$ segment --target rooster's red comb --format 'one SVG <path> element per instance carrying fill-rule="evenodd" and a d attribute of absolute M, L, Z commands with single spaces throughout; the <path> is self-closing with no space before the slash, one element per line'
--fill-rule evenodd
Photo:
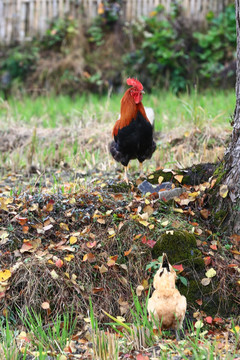
<path fill-rule="evenodd" d="M 136 79 L 132 78 L 128 78 L 127 80 L 127 84 L 133 86 L 133 87 L 139 89 L 137 90 L 141 91 L 143 90 L 143 86 L 140 81 L 139 81 Z"/>

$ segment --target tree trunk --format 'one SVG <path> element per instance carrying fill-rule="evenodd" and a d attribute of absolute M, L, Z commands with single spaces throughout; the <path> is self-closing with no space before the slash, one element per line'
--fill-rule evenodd
<path fill-rule="evenodd" d="M 237 41 L 237 59 L 236 82 L 236 105 L 234 115 L 234 119 L 233 130 L 230 144 L 225 154 L 225 163 L 226 177 L 224 183 L 228 186 L 229 194 L 229 232 L 234 233 L 240 235 L 240 0 L 235 0 L 236 8 L 236 19 Z"/>

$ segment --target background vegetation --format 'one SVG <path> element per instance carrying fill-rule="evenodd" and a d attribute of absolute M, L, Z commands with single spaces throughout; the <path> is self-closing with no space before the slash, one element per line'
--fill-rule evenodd
<path fill-rule="evenodd" d="M 175 93 L 189 89 L 195 84 L 200 88 L 208 86 L 217 86 L 228 87 L 234 84 L 236 30 L 235 32 L 235 11 L 233 5 L 227 7 L 225 11 L 215 18 L 213 13 L 209 13 L 207 19 L 207 26 L 202 30 L 197 29 L 184 18 L 180 6 L 173 5 L 171 13 L 166 15 L 163 7 L 159 6 L 149 17 L 143 18 L 131 24 L 121 24 L 117 16 L 113 18 L 109 13 L 103 17 L 99 16 L 91 26 L 84 25 L 84 20 L 78 23 L 73 18 L 58 19 L 51 24 L 49 29 L 41 40 L 35 39 L 30 43 L 7 49 L 3 49 L 0 64 L 1 88 L 6 96 L 11 92 L 25 88 L 28 92 L 36 94 L 53 90 L 57 93 L 65 93 L 73 95 L 87 90 L 102 93 L 112 87 L 120 91 L 125 76 L 138 76 L 141 72 L 141 79 L 146 89 L 151 90 L 158 88 L 169 89 Z"/>

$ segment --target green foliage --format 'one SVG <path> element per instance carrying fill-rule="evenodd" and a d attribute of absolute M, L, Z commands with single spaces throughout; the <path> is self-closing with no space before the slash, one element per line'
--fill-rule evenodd
<path fill-rule="evenodd" d="M 20 46 L 10 49 L 7 57 L 0 61 L 0 69 L 1 73 L 9 74 L 9 81 L 16 79 L 23 80 L 27 74 L 35 69 L 35 64 L 39 56 L 39 47 L 34 44 L 29 45 L 25 46 Z"/>
<path fill-rule="evenodd" d="M 217 79 L 217 75 L 224 70 L 228 63 L 235 59 L 236 36 L 235 23 L 235 13 L 233 4 L 226 8 L 226 11 L 215 18 L 209 15 L 208 27 L 206 33 L 200 32 L 196 32 L 192 35 L 192 30 L 187 26 L 179 7 L 175 4 L 172 8 L 170 15 L 165 14 L 163 8 L 159 7 L 153 12 L 151 17 L 145 18 L 143 24 L 132 26 L 131 34 L 136 43 L 138 43 L 137 49 L 123 56 L 127 72 L 135 75 L 141 74 L 141 78 L 145 78 L 144 83 L 150 88 L 154 86 L 169 88 L 175 93 L 184 90 L 193 83 L 200 82 L 200 84 L 208 79 L 215 83 Z M 227 75 L 229 77 L 234 74 L 230 66 Z"/>
<path fill-rule="evenodd" d="M 169 88 L 174 92 L 186 89 L 186 86 L 188 82 L 186 75 L 189 71 L 190 54 L 186 50 L 186 39 L 189 35 L 189 32 L 179 31 L 178 22 L 178 18 L 179 14 L 176 10 L 176 6 L 175 4 L 169 16 L 166 15 L 162 7 L 158 7 L 151 17 L 146 18 L 142 28 L 136 27 L 133 30 L 133 36 L 138 39 L 142 38 L 141 44 L 136 51 L 128 54 L 124 57 L 125 63 L 130 72 L 142 73 L 143 72 L 148 79 L 152 86 L 163 86 Z"/>
<path fill-rule="evenodd" d="M 222 13 L 216 18 L 210 16 L 207 33 L 195 32 L 193 37 L 197 39 L 200 50 L 196 55 L 200 65 L 200 75 L 205 78 L 213 80 L 212 76 L 215 76 L 215 82 L 218 78 L 217 75 L 224 70 L 225 65 L 235 59 L 236 37 L 236 29 L 235 10 L 234 5 L 231 5 L 226 8 L 226 11 Z M 231 69 L 227 72 L 227 76 L 233 75 L 233 71 Z"/>
<path fill-rule="evenodd" d="M 104 44 L 104 38 L 103 40 L 104 35 L 103 30 L 101 24 L 101 22 L 99 18 L 96 18 L 92 25 L 89 28 L 87 32 L 87 33 L 89 36 L 88 40 L 90 41 L 88 42 L 96 43 L 97 46 L 100 46 Z"/>
<path fill-rule="evenodd" d="M 59 18 L 55 20 L 50 24 L 50 28 L 47 30 L 45 35 L 42 41 L 42 44 L 44 48 L 49 49 L 61 50 L 62 45 L 65 43 L 69 43 L 73 37 L 77 34 L 77 21 L 71 17 L 68 17 L 63 19 Z"/>
<path fill-rule="evenodd" d="M 63 351 L 68 341 L 73 334 L 76 327 L 77 320 L 73 318 L 73 314 L 65 313 L 63 317 L 57 316 L 56 320 L 49 324 L 45 328 L 43 325 L 43 321 L 42 317 L 32 310 L 27 309 L 27 315 L 28 316 L 24 317 L 19 313 L 22 322 L 25 326 L 31 333 L 33 337 L 31 342 L 39 348 L 50 349 L 48 348 L 54 349 L 57 353 L 60 348 L 62 352 Z"/>

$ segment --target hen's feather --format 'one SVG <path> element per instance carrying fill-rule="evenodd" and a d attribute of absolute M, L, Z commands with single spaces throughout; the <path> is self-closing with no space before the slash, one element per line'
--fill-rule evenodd
<path fill-rule="evenodd" d="M 155 290 L 152 295 L 148 302 L 148 311 L 151 318 L 152 315 L 157 317 L 161 323 L 163 329 L 167 329 L 171 328 L 176 329 L 181 328 L 185 315 L 187 304 L 185 296 L 181 295 L 179 291 L 175 287 L 176 273 L 172 267 L 168 262 L 168 266 L 164 266 L 163 263 L 160 268 L 155 275 L 153 283 Z"/>

